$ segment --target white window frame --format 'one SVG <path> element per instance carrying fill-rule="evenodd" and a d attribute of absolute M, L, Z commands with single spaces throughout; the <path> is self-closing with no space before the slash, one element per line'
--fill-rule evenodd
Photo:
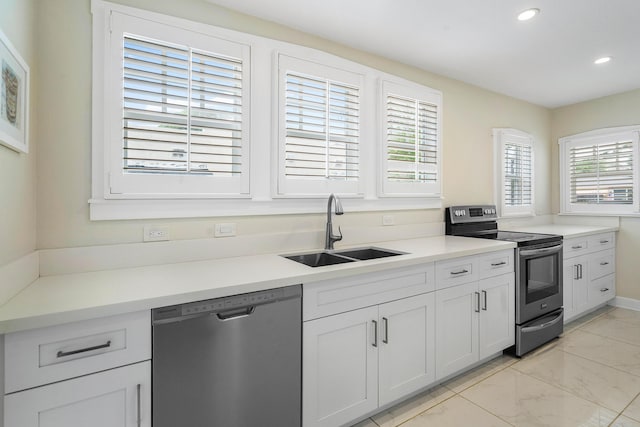
<path fill-rule="evenodd" d="M 494 149 L 494 203 L 497 207 L 499 217 L 514 217 L 535 216 L 535 141 L 533 136 L 523 131 L 511 128 L 495 128 L 492 130 Z M 505 149 L 508 144 L 513 145 L 526 146 L 530 148 L 531 152 L 531 162 L 530 166 L 531 170 L 531 199 L 529 204 L 523 204 L 515 206 L 506 204 L 506 193 L 505 176 L 506 172 L 505 155 Z"/>
<path fill-rule="evenodd" d="M 326 209 L 326 198 L 331 190 L 342 196 L 345 211 L 375 211 L 417 209 L 437 209 L 442 207 L 441 190 L 423 197 L 411 193 L 385 194 L 382 188 L 381 169 L 382 146 L 379 121 L 380 80 L 390 80 L 443 96 L 439 91 L 328 53 L 294 44 L 235 31 L 100 0 L 92 0 L 91 11 L 93 16 L 92 121 L 92 172 L 90 208 L 90 220 L 109 220 L 206 217 L 313 213 L 323 213 Z M 111 166 L 107 161 L 111 148 L 108 137 L 113 105 L 108 102 L 114 95 L 107 89 L 110 39 L 111 17 L 113 12 L 143 19 L 169 27 L 183 29 L 217 39 L 247 46 L 250 50 L 250 104 L 247 109 L 250 119 L 246 133 L 250 138 L 246 153 L 250 164 L 247 192 L 236 194 L 164 194 L 130 195 L 125 197 L 109 194 Z M 279 190 L 279 131 L 278 60 L 279 54 L 363 76 L 360 111 L 360 177 L 357 190 L 329 188 L 308 191 L 304 194 L 282 194 Z M 439 162 L 440 190 L 442 187 L 441 156 Z"/>
<path fill-rule="evenodd" d="M 104 96 L 106 103 L 105 121 L 111 125 L 104 128 L 109 161 L 105 162 L 107 179 L 105 183 L 105 199 L 182 198 L 213 198 L 217 197 L 232 198 L 249 196 L 250 178 L 249 114 L 250 98 L 250 50 L 249 46 L 220 39 L 209 35 L 167 25 L 117 12 L 112 12 L 109 26 L 111 35 L 108 53 L 111 57 L 108 65 Z M 123 140 L 121 124 L 123 120 L 122 112 L 123 38 L 128 34 L 147 39 L 178 44 L 230 57 L 238 57 L 242 59 L 244 71 L 242 105 L 243 103 L 242 123 L 243 129 L 241 142 L 242 162 L 240 175 L 233 177 L 218 177 L 210 175 L 170 174 L 139 174 L 123 172 L 122 162 Z"/>
<path fill-rule="evenodd" d="M 379 184 L 379 197 L 412 197 L 429 198 L 436 200 L 441 198 L 442 190 L 442 93 L 416 83 L 390 76 L 385 76 L 379 80 L 379 97 L 378 103 L 381 126 L 380 131 L 381 147 L 379 151 L 380 159 Z M 390 94 L 416 101 L 435 105 L 437 109 L 437 141 L 436 164 L 431 171 L 437 175 L 436 183 L 420 182 L 397 182 L 389 180 L 387 174 L 388 169 L 387 126 L 387 98 Z"/>
<path fill-rule="evenodd" d="M 559 139 L 560 199 L 560 214 L 593 215 L 634 216 L 640 216 L 640 125 L 633 125 L 598 129 L 565 137 Z M 570 149 L 574 147 L 611 142 L 612 139 L 628 139 L 633 142 L 633 192 L 634 196 L 632 204 L 593 204 L 571 203 L 570 182 L 570 171 L 568 165 Z"/>
<path fill-rule="evenodd" d="M 278 92 L 278 156 L 278 177 L 277 190 L 273 197 L 306 197 L 338 193 L 342 196 L 350 196 L 363 197 L 362 160 L 362 137 L 358 137 L 359 165 L 359 180 L 348 181 L 327 179 L 294 179 L 286 176 L 286 78 L 288 72 L 300 75 L 314 77 L 331 82 L 337 82 L 357 88 L 359 92 L 359 100 L 360 106 L 366 103 L 366 94 L 364 94 L 364 76 L 356 71 L 332 67 L 311 61 L 294 57 L 280 53 L 276 58 L 278 65 L 277 82 Z M 367 110 L 361 108 L 359 114 L 359 129 L 362 127 L 364 113 L 366 121 Z"/>

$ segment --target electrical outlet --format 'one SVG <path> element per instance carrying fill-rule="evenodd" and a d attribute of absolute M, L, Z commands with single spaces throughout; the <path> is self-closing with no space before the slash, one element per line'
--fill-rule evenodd
<path fill-rule="evenodd" d="M 236 223 L 221 223 L 219 224 L 215 224 L 214 233 L 214 237 L 231 237 L 236 235 Z"/>
<path fill-rule="evenodd" d="M 388 226 L 395 225 L 395 219 L 393 215 L 383 215 L 382 219 L 382 223 L 384 226 Z"/>
<path fill-rule="evenodd" d="M 165 241 L 169 240 L 169 230 L 167 226 L 144 226 L 144 242 Z"/>

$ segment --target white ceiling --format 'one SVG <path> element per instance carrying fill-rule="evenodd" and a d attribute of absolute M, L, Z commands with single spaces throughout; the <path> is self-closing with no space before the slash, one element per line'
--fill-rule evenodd
<path fill-rule="evenodd" d="M 238 0 L 206 0 L 213 3 L 392 59 L 491 90 L 551 108 L 640 88 L 640 0 Z M 518 13 L 530 7 L 540 8 L 541 13 L 531 21 L 521 22 L 515 18 Z M 606 55 L 614 57 L 610 63 L 598 66 L 593 64 L 594 59 Z"/>

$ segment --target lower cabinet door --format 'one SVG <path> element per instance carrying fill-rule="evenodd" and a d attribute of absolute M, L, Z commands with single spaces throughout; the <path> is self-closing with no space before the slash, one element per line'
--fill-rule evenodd
<path fill-rule="evenodd" d="M 437 320 L 436 329 L 436 378 L 443 378 L 468 366 L 479 360 L 478 322 L 480 306 L 480 294 L 478 290 L 478 281 L 435 291 Z"/>
<path fill-rule="evenodd" d="M 490 356 L 512 346 L 515 342 L 515 278 L 513 273 L 502 275 L 481 280 L 479 283 L 481 306 L 479 321 L 479 355 L 480 359 Z"/>
<path fill-rule="evenodd" d="M 10 394 L 5 396 L 5 427 L 151 427 L 151 362 L 147 361 L 48 385 Z"/>
<path fill-rule="evenodd" d="M 378 307 L 375 306 L 305 322 L 303 326 L 303 427 L 333 427 L 342 425 L 378 408 L 378 349 L 381 343 L 378 331 Z"/>
<path fill-rule="evenodd" d="M 430 293 L 379 305 L 379 402 L 381 406 L 401 398 L 410 393 L 428 385 L 435 380 L 435 300 L 434 293 Z"/>

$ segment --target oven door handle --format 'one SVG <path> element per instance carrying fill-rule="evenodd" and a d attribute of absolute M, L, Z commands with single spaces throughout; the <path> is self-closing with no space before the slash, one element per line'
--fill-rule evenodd
<path fill-rule="evenodd" d="M 562 247 L 562 244 L 561 244 L 550 247 L 548 247 L 536 249 L 520 249 L 519 254 L 522 256 L 534 256 L 536 255 L 559 251 Z"/>
<path fill-rule="evenodd" d="M 544 329 L 557 323 L 563 320 L 562 312 L 558 314 L 556 318 L 548 322 L 538 325 L 529 327 L 525 327 L 521 329 L 521 333 L 526 333 L 538 331 Z"/>

